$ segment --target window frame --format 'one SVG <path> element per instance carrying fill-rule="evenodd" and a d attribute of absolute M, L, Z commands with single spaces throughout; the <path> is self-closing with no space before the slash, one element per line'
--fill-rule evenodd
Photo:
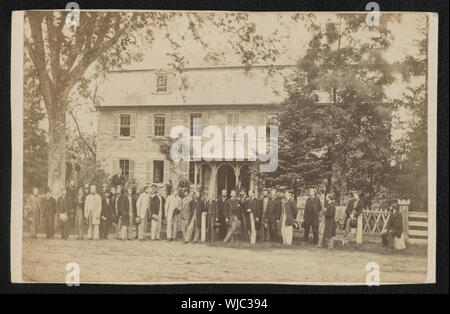
<path fill-rule="evenodd" d="M 202 137 L 203 122 L 203 114 L 200 112 L 191 112 L 189 115 L 189 133 L 191 137 L 193 137 L 197 138 Z M 200 134 L 195 134 L 194 131 L 193 119 L 195 119 L 194 115 L 200 115 L 200 122 L 201 122 L 199 130 L 200 132 Z"/>
<path fill-rule="evenodd" d="M 153 160 L 152 161 L 152 182 L 156 184 L 160 184 L 164 183 L 164 160 L 155 159 Z M 160 163 L 161 167 L 161 179 L 160 181 L 156 181 L 155 178 L 156 173 L 157 173 L 156 169 L 158 169 L 154 166 L 158 163 Z"/>
<path fill-rule="evenodd" d="M 169 92 L 169 73 L 164 71 L 160 71 L 156 73 L 155 74 L 155 93 L 158 94 L 168 94 Z M 160 84 L 160 78 L 162 77 L 165 79 L 164 80 L 163 84 Z"/>
<path fill-rule="evenodd" d="M 130 168 L 130 159 L 122 158 L 120 158 L 118 159 L 119 167 L 121 170 L 121 174 L 123 177 L 128 179 L 129 178 Z M 123 168 L 122 166 L 122 163 L 124 163 L 124 165 L 126 161 L 126 167 L 128 169 L 125 169 L 125 164 Z"/>
<path fill-rule="evenodd" d="M 168 136 L 165 134 L 166 128 L 166 121 L 167 115 L 164 113 L 154 113 L 153 116 L 153 135 L 156 137 L 163 137 Z M 157 124 L 157 118 L 162 118 L 163 120 L 163 122 L 162 126 Z M 162 134 L 158 134 L 157 129 L 158 127 L 160 132 L 162 128 Z"/>
<path fill-rule="evenodd" d="M 120 113 L 119 116 L 119 132 L 118 137 L 121 138 L 130 138 L 131 136 L 131 114 L 129 113 Z M 127 116 L 128 118 L 128 135 L 122 135 L 122 129 L 123 129 L 127 128 L 122 125 L 122 117 L 124 117 Z"/>

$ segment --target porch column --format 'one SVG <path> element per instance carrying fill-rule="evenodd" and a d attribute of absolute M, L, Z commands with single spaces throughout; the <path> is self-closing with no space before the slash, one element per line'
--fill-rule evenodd
<path fill-rule="evenodd" d="M 256 196 L 256 194 L 257 192 L 255 188 L 255 177 L 253 169 L 250 166 L 249 169 L 250 173 L 250 177 L 249 190 L 255 191 L 254 192 Z"/>
<path fill-rule="evenodd" d="M 218 197 L 217 192 L 217 187 L 216 178 L 217 168 L 215 164 L 212 164 L 211 167 L 211 179 L 210 185 L 211 195 L 215 197 Z"/>
<path fill-rule="evenodd" d="M 239 165 L 235 164 L 234 166 L 233 164 L 233 168 L 235 173 L 235 180 L 236 188 L 238 187 L 239 181 L 240 170 L 241 170 Z"/>
<path fill-rule="evenodd" d="M 197 178 L 198 170 L 198 166 L 195 162 L 194 165 L 194 185 L 197 190 Z"/>
<path fill-rule="evenodd" d="M 399 209 L 402 215 L 403 222 L 403 234 L 406 242 L 408 242 L 409 238 L 409 222 L 408 224 L 409 216 L 409 207 L 411 203 L 412 202 L 408 199 L 398 199 L 398 203 Z"/>

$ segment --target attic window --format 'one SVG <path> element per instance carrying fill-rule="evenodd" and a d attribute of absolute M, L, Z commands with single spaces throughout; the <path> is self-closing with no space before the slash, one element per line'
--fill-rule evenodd
<path fill-rule="evenodd" d="M 166 73 L 158 73 L 156 76 L 156 92 L 159 93 L 164 93 L 168 92 L 168 74 Z"/>

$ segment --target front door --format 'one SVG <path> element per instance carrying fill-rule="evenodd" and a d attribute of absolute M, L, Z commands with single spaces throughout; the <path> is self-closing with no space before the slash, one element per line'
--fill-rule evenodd
<path fill-rule="evenodd" d="M 223 165 L 219 167 L 217 174 L 217 196 L 221 196 L 221 192 L 224 188 L 227 192 L 229 197 L 231 190 L 235 190 L 236 186 L 236 180 L 233 168 L 229 165 Z"/>

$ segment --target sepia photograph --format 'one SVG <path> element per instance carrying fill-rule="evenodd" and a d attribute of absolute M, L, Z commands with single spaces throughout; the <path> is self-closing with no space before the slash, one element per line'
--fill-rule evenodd
<path fill-rule="evenodd" d="M 292 285 L 354 285 L 369 286 L 436 283 L 436 167 L 438 14 L 421 12 L 383 12 L 375 6 L 366 12 L 274 12 L 133 10 L 85 10 L 72 1 L 65 10 L 13 11 L 11 35 L 11 97 L 12 165 L 11 200 L 11 279 L 13 283 L 110 284 L 269 283 Z"/>

